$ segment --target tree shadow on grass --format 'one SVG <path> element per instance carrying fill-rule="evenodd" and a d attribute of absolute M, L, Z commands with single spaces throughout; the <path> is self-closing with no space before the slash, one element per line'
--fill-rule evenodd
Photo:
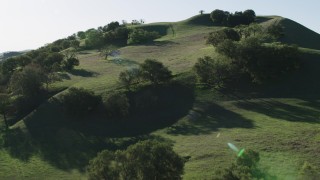
<path fill-rule="evenodd" d="M 142 88 L 139 92 L 133 93 L 131 97 L 137 97 L 136 93 L 153 92 L 155 96 L 158 96 L 160 105 L 156 107 L 157 111 L 150 109 L 148 113 L 137 112 L 130 118 L 126 122 L 112 123 L 106 119 L 94 119 L 97 117 L 89 117 L 85 119 L 87 121 L 73 121 L 66 117 L 63 112 L 63 107 L 58 98 L 52 98 L 23 120 L 24 124 L 21 129 L 17 127 L 11 130 L 7 137 L 7 143 L 5 147 L 12 157 L 25 161 L 29 161 L 32 156 L 36 155 L 53 166 L 65 171 L 70 171 L 74 169 L 84 172 L 86 167 L 91 159 L 97 155 L 97 153 L 105 149 L 112 150 L 124 149 L 133 144 L 141 140 L 152 139 L 164 139 L 151 135 L 147 134 L 157 129 L 163 128 L 176 122 L 180 117 L 185 116 L 192 104 L 194 98 L 191 87 L 188 91 L 184 86 L 177 84 L 172 84 L 159 87 L 150 86 Z"/>
<path fill-rule="evenodd" d="M 285 103 L 279 101 L 273 100 L 266 100 L 262 101 L 255 102 L 247 101 L 242 101 L 235 104 L 240 108 L 255 112 L 262 114 L 264 114 L 273 118 L 296 122 L 320 123 L 320 111 L 318 110 L 308 108 L 300 106 L 296 106 L 291 104 Z M 314 106 L 314 103 L 309 105 Z"/>
<path fill-rule="evenodd" d="M 89 52 L 83 51 L 79 51 L 81 52 L 79 52 L 77 53 L 83 55 L 92 54 Z"/>
<path fill-rule="evenodd" d="M 167 41 L 151 41 L 143 43 L 137 44 L 134 45 L 136 46 L 155 46 L 159 47 L 171 45 L 177 45 L 181 44 L 176 42 L 165 40 Z"/>
<path fill-rule="evenodd" d="M 96 119 L 93 119 L 93 122 L 85 122 L 74 124 L 69 124 L 76 130 L 90 136 L 115 137 L 119 138 L 147 134 L 156 130 L 170 126 L 178 120 L 188 114 L 189 110 L 192 108 L 194 101 L 194 96 L 193 87 L 189 87 L 178 83 L 168 83 L 170 84 L 154 85 L 145 86 L 136 91 L 132 91 L 127 94 L 130 104 L 129 117 L 120 120 L 118 119 L 109 119 L 101 114 L 98 114 Z"/>
<path fill-rule="evenodd" d="M 129 146 L 141 140 L 154 139 L 161 141 L 166 141 L 166 139 L 156 136 L 145 134 L 136 136 L 119 138 L 100 136 L 87 135 L 75 129 L 68 127 L 75 122 L 68 122 L 62 114 L 56 114 L 60 108 L 57 100 L 53 100 L 38 110 L 39 112 L 34 115 L 32 119 L 25 118 L 24 122 L 27 127 L 23 128 L 17 127 L 1 133 L 3 144 L 0 144 L 0 148 L 4 148 L 9 153 L 11 157 L 16 158 L 27 163 L 32 156 L 38 156 L 53 166 L 65 171 L 70 171 L 74 169 L 84 172 L 86 167 L 91 159 L 95 157 L 97 153 L 105 149 L 112 150 L 126 149 Z M 44 113 L 48 116 L 43 117 Z"/>
<path fill-rule="evenodd" d="M 2 147 L 7 150 L 12 157 L 19 159 L 23 161 L 28 161 L 32 155 L 36 152 L 36 148 L 34 145 L 34 143 L 27 134 L 20 129 L 16 128 L 18 129 L 11 129 L 0 132 L 2 134 L 2 138 L 3 142 Z"/>
<path fill-rule="evenodd" d="M 98 75 L 98 73 L 90 71 L 88 71 L 84 69 L 73 69 L 67 72 L 69 72 L 69 73 L 76 76 L 87 77 L 93 77 Z"/>
<path fill-rule="evenodd" d="M 146 44 L 146 45 L 155 46 L 162 46 L 173 45 L 177 45 L 181 44 L 176 42 L 170 41 L 153 41 L 151 42 Z"/>
<path fill-rule="evenodd" d="M 67 73 L 63 72 L 59 72 L 58 75 L 60 81 L 65 80 L 70 80 L 71 79 L 69 75 Z"/>
<path fill-rule="evenodd" d="M 311 108 L 316 109 L 320 109 L 320 102 L 319 100 L 309 99 L 304 99 L 304 102 L 299 103 L 299 105 L 300 105 Z"/>
<path fill-rule="evenodd" d="M 112 63 L 117 65 L 126 66 L 137 66 L 140 64 L 135 61 L 129 59 L 123 58 L 114 58 L 110 60 L 107 60 L 108 63 Z"/>
<path fill-rule="evenodd" d="M 198 111 L 200 110 L 194 110 L 189 113 L 188 117 L 188 121 L 172 126 L 168 128 L 167 133 L 173 135 L 190 135 L 209 134 L 216 131 L 220 128 L 255 128 L 252 122 L 238 114 L 226 109 L 218 104 L 212 103 L 206 106 L 204 110 Z"/>

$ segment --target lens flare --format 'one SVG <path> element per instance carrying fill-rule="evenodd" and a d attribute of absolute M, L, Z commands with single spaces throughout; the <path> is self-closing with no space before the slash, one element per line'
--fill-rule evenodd
<path fill-rule="evenodd" d="M 244 154 L 245 150 L 243 147 L 239 152 L 237 156 L 240 157 Z"/>
<path fill-rule="evenodd" d="M 236 146 L 231 143 L 227 143 L 229 147 L 233 150 L 238 153 L 239 151 L 239 150 Z"/>

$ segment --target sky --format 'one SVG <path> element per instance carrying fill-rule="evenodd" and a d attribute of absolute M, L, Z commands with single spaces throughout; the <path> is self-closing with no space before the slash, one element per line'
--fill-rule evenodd
<path fill-rule="evenodd" d="M 215 9 L 222 9 L 230 12 L 239 11 L 243 11 L 247 9 L 253 9 L 257 15 L 279 15 L 294 20 L 320 34 L 320 0 L 218 0 L 122 0 L 0 0 L 0 52 L 11 51 L 17 51 L 38 48 L 46 44 L 73 34 L 77 32 L 106 25 L 110 22 L 126 20 L 129 22 L 134 19 L 143 19 L 146 23 L 157 22 L 173 22 L 183 20 L 195 15 L 202 9 L 208 14 Z"/>

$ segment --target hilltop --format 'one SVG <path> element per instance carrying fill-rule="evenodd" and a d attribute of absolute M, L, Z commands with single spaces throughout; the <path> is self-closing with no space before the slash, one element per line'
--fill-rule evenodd
<path fill-rule="evenodd" d="M 19 56 L 31 50 L 25 50 L 23 51 L 11 51 L 0 53 L 0 61 L 7 59 L 12 57 Z"/>
<path fill-rule="evenodd" d="M 4 144 L 0 140 L 0 167 L 0 178 L 23 179 L 45 178 L 60 179 L 86 179 L 85 167 L 94 156 L 103 149 L 116 150 L 125 148 L 129 145 L 144 139 L 166 139 L 174 144 L 174 149 L 179 155 L 188 158 L 185 169 L 184 179 L 208 179 L 216 176 L 216 171 L 228 167 L 235 158 L 234 153 L 226 145 L 230 142 L 242 147 L 257 150 L 261 156 L 260 166 L 271 175 L 275 175 L 280 179 L 291 179 L 296 178 L 304 162 L 309 162 L 320 170 L 320 156 L 318 152 L 320 137 L 320 108 L 320 84 L 318 80 L 320 64 L 320 35 L 293 21 L 282 17 L 258 17 L 258 23 L 265 27 L 280 23 L 284 28 L 284 36 L 279 40 L 289 44 L 296 44 L 302 53 L 303 68 L 289 77 L 253 87 L 247 84 L 235 91 L 223 91 L 205 88 L 195 81 L 195 77 L 192 69 L 198 58 L 205 56 L 216 56 L 215 47 L 206 44 L 206 38 L 210 32 L 224 28 L 213 23 L 207 14 L 195 16 L 183 21 L 171 23 L 164 22 L 138 25 L 133 25 L 145 30 L 158 32 L 161 36 L 152 42 L 135 45 L 124 46 L 117 48 L 119 52 L 116 56 L 112 56 L 106 60 L 98 49 L 82 50 L 77 55 L 81 64 L 71 71 L 61 73 L 62 80 L 49 85 L 54 94 L 30 113 L 16 121 L 11 127 L 12 134 L 8 136 L 2 135 L 0 139 L 10 139 L 5 149 Z M 168 116 L 164 111 L 157 114 L 140 117 L 151 121 L 144 121 L 140 124 L 106 124 L 102 122 L 97 125 L 86 122 L 76 123 L 63 113 L 63 109 L 57 100 L 71 87 L 80 87 L 91 90 L 97 94 L 103 95 L 121 88 L 118 81 L 119 73 L 125 70 L 134 68 L 143 63 L 145 59 L 156 59 L 161 62 L 173 72 L 174 81 L 181 83 L 175 84 L 155 90 L 151 86 L 143 89 L 147 93 L 157 92 L 161 98 L 175 100 L 172 104 L 176 105 L 175 117 Z M 98 113 L 89 120 L 100 120 L 105 117 Z M 154 123 L 150 119 L 158 119 L 161 123 Z"/>
<path fill-rule="evenodd" d="M 294 21 L 286 18 L 280 17 L 264 17 L 266 18 L 262 18 L 266 21 L 261 23 L 264 24 L 262 25 L 269 26 L 273 24 L 278 24 L 284 27 L 284 32 L 285 36 L 281 39 L 282 42 L 291 44 L 295 44 L 301 47 L 320 50 L 320 38 L 319 34 Z"/>

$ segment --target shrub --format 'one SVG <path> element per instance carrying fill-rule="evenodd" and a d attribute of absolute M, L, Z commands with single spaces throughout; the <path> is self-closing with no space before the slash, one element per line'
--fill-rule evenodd
<path fill-rule="evenodd" d="M 265 178 L 266 174 L 260 170 L 259 170 L 257 166 L 260 159 L 259 154 L 259 153 L 252 150 L 246 150 L 243 156 L 237 158 L 236 162 L 232 164 L 229 168 L 227 168 L 222 172 L 217 173 L 221 175 L 219 179 L 224 179 L 222 180 L 229 179 L 239 179 L 243 180 L 256 179 L 261 179 Z"/>
<path fill-rule="evenodd" d="M 138 83 L 140 81 L 141 75 L 141 70 L 138 68 L 135 68 L 131 69 L 121 72 L 119 76 L 119 81 L 128 88 L 129 88 L 131 84 L 136 83 Z"/>
<path fill-rule="evenodd" d="M 267 29 L 267 33 L 274 37 L 276 39 L 278 39 L 284 36 L 285 35 L 284 32 L 284 27 L 280 24 L 274 24 L 270 26 Z"/>
<path fill-rule="evenodd" d="M 228 39 L 220 43 L 215 47 L 215 51 L 219 53 L 220 54 L 224 55 L 231 58 L 236 58 L 237 56 L 237 44 L 233 41 Z"/>
<path fill-rule="evenodd" d="M 97 95 L 95 95 L 92 91 L 86 90 L 82 88 L 70 88 L 66 94 L 62 96 L 62 102 L 66 113 L 69 115 L 78 117 L 87 115 L 95 109 L 101 102 L 101 97 Z"/>
<path fill-rule="evenodd" d="M 88 175 L 90 180 L 105 179 L 119 179 L 119 174 L 120 164 L 116 162 L 115 158 L 116 158 L 113 152 L 106 150 L 104 150 L 97 155 L 97 157 L 90 161 L 90 163 L 87 169 Z"/>
<path fill-rule="evenodd" d="M 256 37 L 258 36 L 261 40 L 268 39 L 270 35 L 269 35 L 267 31 L 267 33 L 263 31 L 263 27 L 260 25 L 256 23 L 253 23 L 249 25 L 240 25 L 235 28 L 240 36 L 240 38 L 243 38 Z"/>
<path fill-rule="evenodd" d="M 142 141 L 130 146 L 126 150 L 113 153 L 109 151 L 103 151 L 99 153 L 97 157 L 90 161 L 89 165 L 87 169 L 89 177 L 89 179 L 158 179 L 182 179 L 181 175 L 183 174 L 184 160 L 178 155 L 173 151 L 172 145 L 166 143 L 154 141 Z"/>
<path fill-rule="evenodd" d="M 218 45 L 226 40 L 239 41 L 240 39 L 240 34 L 239 36 L 238 32 L 231 28 L 224 28 L 224 29 L 216 31 L 210 33 L 206 41 L 207 44 L 212 44 L 210 45 L 216 46 Z"/>
<path fill-rule="evenodd" d="M 299 173 L 298 180 L 302 180 L 306 179 L 311 180 L 315 180 L 319 179 L 320 175 L 320 174 L 310 163 L 306 162 L 305 162 L 302 167 Z"/>
<path fill-rule="evenodd" d="M 78 59 L 74 57 L 70 58 L 69 58 L 64 61 L 63 62 L 63 69 L 69 71 L 73 69 L 75 65 L 76 66 L 79 66 L 80 63 Z"/>

